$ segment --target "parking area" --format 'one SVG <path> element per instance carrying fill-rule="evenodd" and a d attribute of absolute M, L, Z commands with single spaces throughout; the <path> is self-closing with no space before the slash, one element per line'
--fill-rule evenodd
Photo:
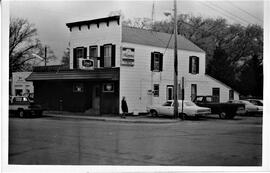
<path fill-rule="evenodd" d="M 9 123 L 9 164 L 26 164 L 71 165 L 153 165 L 196 166 L 260 166 L 262 163 L 262 117 L 251 117 L 238 116 L 231 120 L 218 119 L 218 116 L 212 115 L 205 118 L 194 120 L 179 121 L 172 123 L 142 123 L 103 121 L 80 119 L 73 119 L 57 117 L 27 118 L 28 119 L 10 118 Z"/>

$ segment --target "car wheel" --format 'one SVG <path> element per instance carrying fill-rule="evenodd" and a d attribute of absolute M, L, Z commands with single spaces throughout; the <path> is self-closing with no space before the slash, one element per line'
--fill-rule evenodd
<path fill-rule="evenodd" d="M 151 110 L 150 112 L 152 117 L 157 117 L 158 115 L 158 114 L 156 110 Z"/>
<path fill-rule="evenodd" d="M 220 111 L 219 116 L 221 119 L 226 119 L 227 117 L 226 112 L 221 112 Z"/>
<path fill-rule="evenodd" d="M 187 119 L 187 115 L 184 113 L 180 113 L 179 116 L 179 118 L 183 120 Z"/>
<path fill-rule="evenodd" d="M 24 118 L 25 117 L 25 113 L 23 109 L 19 109 L 21 110 L 18 110 L 18 115 L 20 118 Z"/>

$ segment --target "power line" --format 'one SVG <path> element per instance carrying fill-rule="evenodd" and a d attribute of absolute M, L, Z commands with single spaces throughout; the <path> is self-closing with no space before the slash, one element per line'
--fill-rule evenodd
<path fill-rule="evenodd" d="M 221 12 L 221 11 L 216 9 L 216 8 L 213 7 L 208 4 L 204 3 L 200 1 L 197 1 L 203 3 L 201 4 L 216 11 L 219 13 L 221 13 L 234 21 L 235 21 L 238 19 L 233 18 L 230 16 L 229 16 L 223 12 Z M 236 21 L 239 22 L 242 24 L 243 24 L 242 21 L 238 21 L 240 20 Z"/>
<path fill-rule="evenodd" d="M 228 14 L 239 19 L 240 20 L 246 22 L 248 25 L 249 23 L 250 22 L 240 17 L 233 14 L 229 11 L 226 10 L 221 7 L 216 5 L 211 2 L 209 2 L 210 4 L 218 8 Z"/>
<path fill-rule="evenodd" d="M 264 21 L 258 18 L 252 14 L 241 8 L 237 6 L 233 3 L 229 1 L 226 1 L 229 3 L 233 6 L 245 13 L 254 18 L 255 19 L 259 20 L 259 21 L 263 22 Z"/>

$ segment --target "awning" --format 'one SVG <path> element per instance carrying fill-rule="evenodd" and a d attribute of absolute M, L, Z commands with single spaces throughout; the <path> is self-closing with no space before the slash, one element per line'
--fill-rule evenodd
<path fill-rule="evenodd" d="M 32 81 L 51 80 L 119 80 L 119 68 L 103 68 L 105 69 L 86 70 L 77 70 L 57 71 L 53 71 L 45 72 L 47 71 L 37 72 L 32 72 L 26 80 L 27 81 Z"/>

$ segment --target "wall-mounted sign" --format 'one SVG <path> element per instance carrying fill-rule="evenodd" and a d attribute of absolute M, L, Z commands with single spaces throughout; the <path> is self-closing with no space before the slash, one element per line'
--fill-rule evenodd
<path fill-rule="evenodd" d="M 126 66 L 134 66 L 134 61 L 135 49 L 133 48 L 122 47 L 121 54 L 121 65 Z"/>
<path fill-rule="evenodd" d="M 114 84 L 112 83 L 104 83 L 103 86 L 103 92 L 114 92 Z"/>
<path fill-rule="evenodd" d="M 86 59 L 80 58 L 79 61 L 79 68 L 85 70 L 90 70 L 94 69 L 94 61 L 90 59 Z"/>

